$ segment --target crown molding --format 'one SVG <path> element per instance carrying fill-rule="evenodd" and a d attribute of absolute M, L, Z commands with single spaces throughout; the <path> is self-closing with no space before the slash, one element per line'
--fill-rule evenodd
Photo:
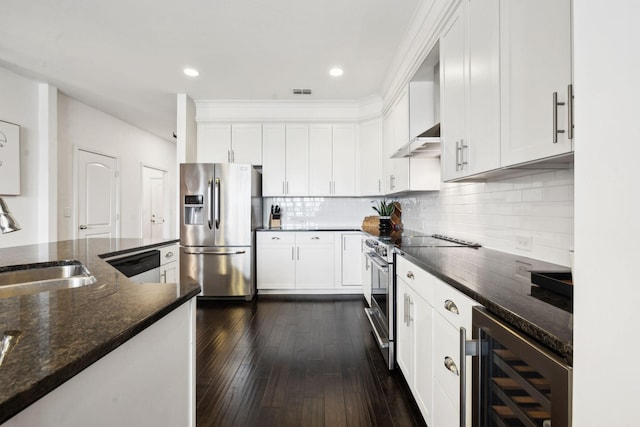
<path fill-rule="evenodd" d="M 404 87 L 408 84 L 431 50 L 437 43 L 446 22 L 460 0 L 422 0 L 418 7 L 399 47 L 398 52 L 389 68 L 382 87 L 383 112 L 385 115 L 400 95 Z"/>
<path fill-rule="evenodd" d="M 275 100 L 196 100 L 196 123 L 225 122 L 317 122 L 356 122 L 380 116 L 382 108 L 382 98 L 376 95 L 359 100 L 327 101 L 311 100 L 307 101 Z"/>

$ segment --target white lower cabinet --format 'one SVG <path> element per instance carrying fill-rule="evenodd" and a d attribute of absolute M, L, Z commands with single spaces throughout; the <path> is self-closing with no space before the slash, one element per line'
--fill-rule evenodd
<path fill-rule="evenodd" d="M 337 279 L 341 285 L 345 287 L 352 286 L 363 286 L 363 276 L 361 259 L 362 259 L 362 233 L 335 233 L 336 249 L 336 265 L 341 267 L 337 271 L 340 275 Z"/>
<path fill-rule="evenodd" d="M 179 279 L 179 264 L 178 260 L 179 254 L 179 248 L 177 244 L 160 248 L 160 279 L 162 283 L 177 283 Z"/>
<path fill-rule="evenodd" d="M 347 293 L 360 292 L 362 284 L 361 247 L 361 233 L 348 233 L 328 231 L 262 231 L 257 233 L 256 277 L 257 289 L 270 292 L 292 292 Z"/>
<path fill-rule="evenodd" d="M 432 295 L 428 288 L 432 288 L 433 278 L 425 272 L 403 258 L 397 257 L 397 285 L 396 298 L 397 316 L 396 357 L 398 365 L 402 371 L 420 410 L 427 424 L 431 426 L 433 414 L 433 367 L 432 363 L 433 343 L 433 308 L 429 297 Z"/>
<path fill-rule="evenodd" d="M 316 289 L 333 288 L 335 284 L 334 271 L 335 267 L 334 262 L 334 232 L 296 232 L 296 289 Z"/>
<path fill-rule="evenodd" d="M 396 326 L 396 361 L 406 380 L 426 423 L 431 427 L 460 427 L 460 377 L 462 369 L 460 358 L 460 332 L 463 327 L 466 332 L 466 339 L 471 339 L 471 309 L 479 304 L 401 256 L 396 258 L 396 305 L 397 309 Z M 471 414 L 471 373 L 470 366 L 471 358 L 467 355 L 466 385 L 466 413 Z M 466 419 L 464 425 L 471 426 L 470 414 Z"/>

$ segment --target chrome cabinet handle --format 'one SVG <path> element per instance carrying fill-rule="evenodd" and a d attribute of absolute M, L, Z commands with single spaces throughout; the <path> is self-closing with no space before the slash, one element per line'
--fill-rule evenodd
<path fill-rule="evenodd" d="M 162 272 L 161 277 L 161 283 L 165 283 L 167 282 L 166 275 L 166 270 Z"/>
<path fill-rule="evenodd" d="M 166 258 L 169 258 L 173 256 L 174 255 L 173 252 L 167 252 L 165 255 Z"/>
<path fill-rule="evenodd" d="M 292 249 L 292 261 L 295 261 L 295 257 L 294 252 L 295 250 L 293 246 Z"/>
<path fill-rule="evenodd" d="M 568 88 L 568 95 L 567 102 L 568 110 L 567 108 L 568 120 L 568 130 L 567 128 L 568 135 L 568 139 L 573 139 L 574 137 L 573 132 L 574 134 L 573 107 L 574 98 L 573 89 L 573 85 L 569 83 Z"/>
<path fill-rule="evenodd" d="M 447 356 L 446 356 L 444 360 L 444 367 L 457 376 L 461 375 L 460 374 L 458 369 L 455 363 L 451 357 Z"/>
<path fill-rule="evenodd" d="M 289 194 L 289 187 L 288 183 L 289 184 L 287 180 L 286 183 L 286 194 Z"/>
<path fill-rule="evenodd" d="M 552 100 L 553 104 L 553 124 L 552 122 L 553 130 L 553 143 L 558 143 L 558 134 L 566 132 L 563 130 L 558 129 L 558 106 L 562 106 L 566 103 L 558 101 L 558 92 L 553 92 Z"/>
<path fill-rule="evenodd" d="M 381 179 L 378 179 L 378 182 L 379 192 L 382 192 L 381 183 Z"/>
<path fill-rule="evenodd" d="M 414 320 L 412 316 L 413 306 L 414 304 L 409 295 L 408 298 L 409 305 L 408 314 L 408 327 L 413 320 Z"/>
<path fill-rule="evenodd" d="M 456 141 L 456 171 L 459 171 L 461 167 L 460 158 L 461 146 L 460 141 Z"/>
<path fill-rule="evenodd" d="M 280 240 L 280 238 L 276 236 L 271 238 L 273 239 L 271 240 Z"/>
<path fill-rule="evenodd" d="M 413 272 L 412 271 L 408 271 L 406 275 L 408 279 L 414 279 L 415 277 Z"/>
<path fill-rule="evenodd" d="M 297 247 L 297 260 L 300 260 L 300 249 L 301 248 Z"/>
<path fill-rule="evenodd" d="M 88 228 L 87 227 L 86 225 L 80 225 L 79 228 L 80 230 L 84 230 Z"/>
<path fill-rule="evenodd" d="M 231 150 L 231 162 L 234 163 L 235 163 L 235 154 L 234 150 Z"/>
<path fill-rule="evenodd" d="M 408 326 L 409 326 L 408 313 L 408 305 L 409 297 L 405 292 L 404 297 L 404 323 Z"/>
<path fill-rule="evenodd" d="M 285 189 L 285 181 L 283 181 L 282 184 L 282 193 L 283 195 L 286 194 Z"/>
<path fill-rule="evenodd" d="M 315 236 L 310 239 L 312 240 L 319 240 L 320 238 L 316 236 Z"/>
<path fill-rule="evenodd" d="M 464 150 L 469 148 L 469 146 L 465 144 L 463 139 L 461 139 L 460 144 L 460 166 L 461 170 L 464 170 L 466 165 L 468 165 L 468 161 L 465 161 L 464 158 Z"/>
<path fill-rule="evenodd" d="M 449 311 L 455 314 L 459 314 L 459 312 L 458 308 L 455 303 L 451 300 L 447 299 L 444 303 L 444 308 Z"/>
<path fill-rule="evenodd" d="M 230 150 L 227 150 L 228 154 L 228 163 L 231 163 L 231 157 Z"/>

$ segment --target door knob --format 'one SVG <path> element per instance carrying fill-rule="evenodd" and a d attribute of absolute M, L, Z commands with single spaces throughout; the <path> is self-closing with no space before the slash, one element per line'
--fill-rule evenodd
<path fill-rule="evenodd" d="M 83 230 L 87 229 L 87 226 L 85 225 L 81 225 L 80 224 L 79 229 Z"/>

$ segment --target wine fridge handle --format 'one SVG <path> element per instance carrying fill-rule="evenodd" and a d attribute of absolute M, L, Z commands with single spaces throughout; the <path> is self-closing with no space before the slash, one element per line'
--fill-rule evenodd
<path fill-rule="evenodd" d="M 459 335 L 460 359 L 459 363 L 460 367 L 460 427 L 466 427 L 466 417 L 467 415 L 466 406 L 467 397 L 466 388 L 467 363 L 466 356 L 480 356 L 479 351 L 480 349 L 478 343 L 480 341 L 471 340 L 467 340 L 466 328 L 460 326 Z"/>

